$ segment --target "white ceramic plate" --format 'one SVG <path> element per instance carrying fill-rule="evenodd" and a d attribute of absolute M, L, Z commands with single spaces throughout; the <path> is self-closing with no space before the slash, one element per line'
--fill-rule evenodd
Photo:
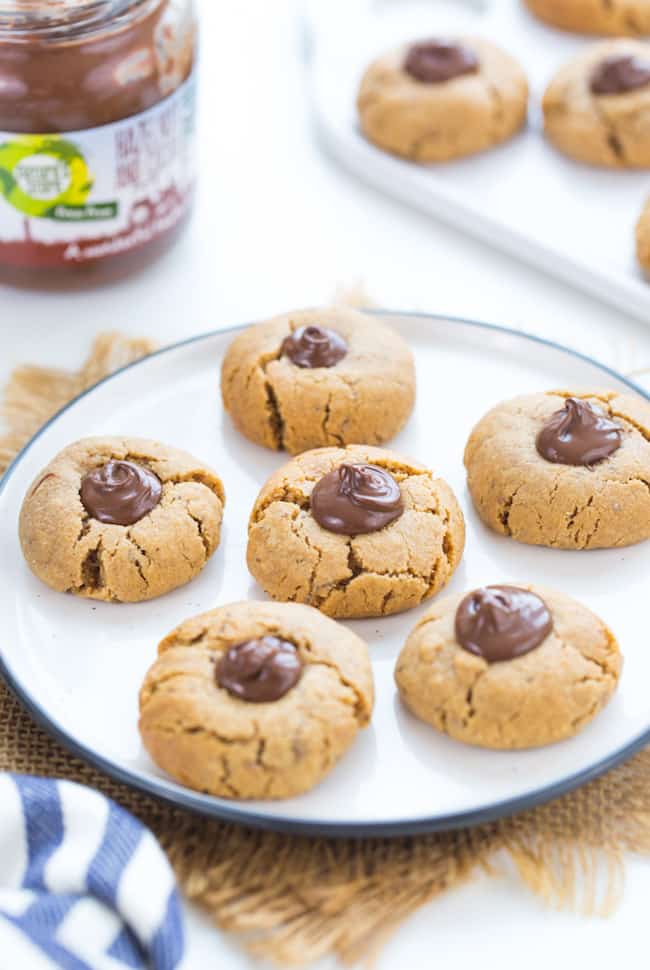
<path fill-rule="evenodd" d="M 648 172 L 610 171 L 575 163 L 554 150 L 543 137 L 540 102 L 547 84 L 560 65 L 595 40 L 565 33 L 540 24 L 524 9 L 523 0 L 356 0 L 303 0 L 311 29 L 312 73 L 315 112 L 325 144 L 336 157 L 363 179 L 391 195 L 539 267 L 650 323 L 650 288 L 636 264 L 634 230 L 643 203 L 650 190 Z M 422 166 L 396 158 L 371 145 L 359 132 L 355 104 L 360 77 L 367 64 L 382 51 L 419 37 L 449 35 L 474 32 L 498 43 L 519 59 L 530 80 L 531 96 L 528 128 L 510 142 L 477 156 L 440 165 Z"/>
<path fill-rule="evenodd" d="M 222 410 L 219 391 L 219 363 L 233 331 L 210 334 L 170 347 L 102 382 L 63 410 L 27 447 L 3 479 L 0 495 L 0 562 L 1 670 L 37 718 L 70 748 L 125 782 L 202 812 L 269 827 L 337 833 L 396 833 L 456 826 L 496 817 L 547 799 L 597 774 L 650 740 L 650 653 L 647 640 L 647 593 L 650 544 L 613 551 L 565 552 L 523 546 L 490 533 L 477 520 L 467 494 L 462 463 L 463 446 L 473 424 L 497 400 L 525 392 L 578 385 L 631 387 L 624 378 L 566 349 L 511 331 L 466 321 L 388 314 L 415 352 L 419 377 L 416 413 L 392 447 L 437 469 L 451 483 L 463 506 L 468 526 L 466 554 L 447 591 L 460 592 L 486 583 L 537 582 L 562 588 L 597 611 L 617 634 L 626 660 L 619 691 L 607 709 L 577 738 L 540 750 L 512 753 L 476 750 L 441 736 L 403 710 L 391 678 L 397 653 L 425 606 L 392 618 L 354 622 L 350 625 L 369 643 L 377 687 L 377 702 L 372 724 L 323 784 L 307 795 L 286 802 L 236 803 L 192 793 L 163 776 L 144 752 L 137 731 L 137 691 L 161 638 L 185 617 L 235 600 L 264 597 L 245 567 L 246 522 L 255 497 L 265 478 L 287 458 L 249 443 L 234 431 Z M 20 554 L 16 525 L 21 501 L 32 479 L 58 450 L 81 436 L 117 433 L 151 437 L 186 448 L 216 468 L 225 483 L 227 499 L 223 543 L 197 581 L 158 600 L 138 605 L 101 604 L 52 592 L 31 575 Z"/>

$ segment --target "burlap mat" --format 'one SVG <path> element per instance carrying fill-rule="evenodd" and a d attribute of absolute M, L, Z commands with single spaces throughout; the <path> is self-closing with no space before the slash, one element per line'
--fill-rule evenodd
<path fill-rule="evenodd" d="M 40 730 L 7 690 L 0 683 L 0 769 L 75 779 L 100 789 L 138 815 L 154 831 L 168 853 L 186 897 L 204 906 L 221 928 L 237 935 L 252 952 L 286 965 L 302 965 L 331 952 L 349 964 L 371 957 L 405 918 L 425 903 L 482 868 L 496 875 L 506 854 L 514 863 L 523 881 L 551 905 L 575 906 L 587 912 L 609 913 L 622 893 L 624 852 L 650 852 L 650 748 L 595 782 L 541 808 L 495 823 L 454 833 L 384 840 L 326 840 L 249 831 L 237 826 L 208 821 L 157 802 L 116 783 L 72 756 Z M 84 368 L 78 375 L 24 367 L 14 374 L 7 390 L 5 412 L 10 432 L 0 443 L 0 470 L 45 419 L 71 397 L 117 367 L 150 351 L 150 343 L 111 334 L 99 337 Z"/>

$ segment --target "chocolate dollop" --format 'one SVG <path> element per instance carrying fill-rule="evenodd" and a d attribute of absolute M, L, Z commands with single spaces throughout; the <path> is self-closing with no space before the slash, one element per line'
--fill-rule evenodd
<path fill-rule="evenodd" d="M 628 93 L 650 84 L 650 61 L 637 56 L 627 55 L 613 55 L 606 58 L 597 65 L 591 76 L 590 85 L 591 92 L 598 95 L 612 95 Z"/>
<path fill-rule="evenodd" d="M 494 585 L 477 589 L 464 598 L 457 609 L 455 620 L 455 633 L 457 642 L 467 651 L 481 657 L 490 663 L 511 660 L 536 648 L 543 642 L 551 631 L 553 623 L 547 604 L 537 595 L 519 587 Z"/>
<path fill-rule="evenodd" d="M 344 463 L 326 475 L 314 487 L 311 497 L 311 512 L 320 526 L 331 532 L 348 535 L 357 535 L 378 531 L 400 517 L 404 510 L 399 484 L 389 472 L 375 465 Z"/>
<path fill-rule="evenodd" d="M 234 645 L 222 656 L 216 668 L 216 677 L 217 683 L 235 697 L 254 703 L 276 701 L 285 695 L 299 680 L 302 672 L 302 663 L 294 644 L 274 636 L 266 636 Z"/>
<path fill-rule="evenodd" d="M 431 40 L 413 44 L 409 49 L 404 62 L 404 70 L 415 80 L 425 83 L 440 83 L 448 81 L 460 76 L 477 72 L 479 66 L 478 59 L 472 50 L 462 45 L 451 42 L 439 40 Z"/>
<path fill-rule="evenodd" d="M 606 459 L 620 448 L 622 441 L 622 430 L 619 424 L 611 420 L 600 410 L 587 401 L 570 397 L 566 399 L 564 407 L 553 414 L 537 436 L 536 445 L 538 453 L 549 462 L 577 466 L 592 466 Z"/>
<path fill-rule="evenodd" d="M 333 366 L 346 356 L 348 349 L 347 343 L 336 331 L 313 325 L 298 328 L 283 341 L 281 351 L 283 356 L 287 356 L 294 364 L 302 368 L 328 368 Z"/>
<path fill-rule="evenodd" d="M 162 482 L 148 469 L 131 461 L 112 460 L 87 473 L 82 480 L 80 491 L 81 501 L 89 515 L 100 522 L 125 526 L 132 525 L 140 520 L 157 506 L 162 496 Z"/>

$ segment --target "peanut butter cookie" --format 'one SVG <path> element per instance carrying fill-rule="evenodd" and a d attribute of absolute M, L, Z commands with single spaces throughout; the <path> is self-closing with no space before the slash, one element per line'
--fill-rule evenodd
<path fill-rule="evenodd" d="M 609 168 L 649 168 L 650 161 L 650 43 L 629 39 L 620 39 L 595 44 L 582 51 L 559 71 L 549 85 L 543 99 L 545 133 L 557 149 L 575 160 Z"/>
<path fill-rule="evenodd" d="M 426 468 L 388 451 L 364 446 L 320 449 L 301 454 L 271 476 L 258 497 L 250 519 L 247 558 L 249 570 L 265 591 L 275 599 L 309 604 L 334 617 L 366 617 L 387 615 L 412 608 L 444 587 L 460 561 L 464 546 L 464 519 L 451 487 Z"/>
<path fill-rule="evenodd" d="M 648 199 L 644 205 L 636 226 L 636 247 L 637 259 L 640 266 L 646 274 L 650 274 L 650 199 Z"/>
<path fill-rule="evenodd" d="M 35 575 L 54 590 L 105 601 L 134 602 L 155 598 L 195 578 L 219 544 L 225 494 L 220 480 L 214 473 L 186 452 L 149 440 L 121 437 L 86 438 L 67 447 L 38 475 L 27 494 L 21 510 L 19 529 L 24 558 Z"/>
<path fill-rule="evenodd" d="M 395 436 L 405 423 L 412 411 L 415 395 L 415 374 L 412 354 L 400 336 L 376 318 L 351 309 L 330 308 L 285 314 L 247 329 L 232 342 L 223 361 L 221 383 L 224 406 L 239 431 L 252 441 L 270 448 L 296 453 L 319 446 L 338 445 L 362 441 L 378 445 Z"/>
<path fill-rule="evenodd" d="M 557 391 L 521 396 L 496 406 L 482 418 L 472 432 L 465 451 L 469 490 L 482 521 L 495 531 L 524 543 L 568 549 L 586 549 L 625 546 L 650 538 L 650 404 L 635 396 L 606 390 L 581 392 Z"/>
<path fill-rule="evenodd" d="M 166 772 L 187 787 L 225 798 L 250 799 L 279 799 L 304 793 L 320 782 L 351 745 L 359 730 L 369 724 L 374 700 L 373 678 L 366 644 L 356 635 L 309 607 L 290 604 L 243 602 L 225 606 L 186 621 L 160 643 L 158 658 L 147 674 L 140 693 L 140 729 L 142 740 L 151 757 Z"/>
<path fill-rule="evenodd" d="M 395 676 L 402 700 L 417 717 L 459 741 L 492 749 L 518 749 L 543 746 L 575 735 L 605 706 L 617 686 L 622 662 L 617 642 L 605 624 L 588 609 L 562 593 L 533 586 L 489 586 L 461 596 L 447 597 L 426 612 L 409 636 L 397 662 Z"/>
<path fill-rule="evenodd" d="M 579 33 L 617 36 L 650 34 L 650 0 L 524 0 L 527 6 L 535 16 L 549 24 L 564 30 Z"/>
<path fill-rule="evenodd" d="M 368 139 L 382 149 L 418 162 L 442 162 L 483 151 L 509 139 L 524 125 L 527 113 L 528 85 L 524 72 L 514 58 L 488 41 L 475 37 L 463 37 L 452 40 L 432 39 L 401 47 L 382 56 L 368 67 L 361 82 L 357 103 L 361 127 Z"/>

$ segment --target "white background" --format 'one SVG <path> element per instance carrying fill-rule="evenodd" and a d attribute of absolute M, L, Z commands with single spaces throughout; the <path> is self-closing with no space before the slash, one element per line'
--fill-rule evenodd
<path fill-rule="evenodd" d="M 204 0 L 201 94 L 202 181 L 198 210 L 188 231 L 173 251 L 140 275 L 110 283 L 29 289 L 4 285 L 0 290 L 0 376 L 6 377 L 14 364 L 25 361 L 78 366 L 94 334 L 107 328 L 152 336 L 162 343 L 227 324 L 254 319 L 297 306 L 327 302 L 338 289 L 362 285 L 375 304 L 476 317 L 546 335 L 587 352 L 628 373 L 650 367 L 650 323 L 624 317 L 494 251 L 378 195 L 337 168 L 320 150 L 311 122 L 298 25 L 291 0 Z M 588 921 L 546 910 L 522 889 L 506 864 L 501 879 L 481 878 L 426 907 L 401 930 L 381 956 L 377 970 L 428 970 L 438 962 L 448 970 L 463 970 L 474 963 L 514 970 L 580 964 L 602 969 L 645 949 L 649 866 L 637 860 L 629 864 L 626 898 L 614 919 Z M 254 967 L 198 914 L 189 913 L 189 952 L 184 970 Z"/>

